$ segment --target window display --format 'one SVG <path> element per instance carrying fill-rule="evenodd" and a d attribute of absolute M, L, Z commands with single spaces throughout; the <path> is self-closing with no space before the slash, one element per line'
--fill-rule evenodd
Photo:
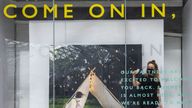
<path fill-rule="evenodd" d="M 183 35 L 188 36 L 190 33 L 189 26 L 184 27 L 181 25 L 186 25 L 190 24 L 189 19 L 182 22 L 182 15 L 184 10 L 190 10 L 190 6 L 180 1 L 175 2 L 171 1 L 125 1 L 126 0 L 116 1 L 60 1 L 55 0 L 45 1 L 38 0 L 32 1 L 22 1 L 18 0 L 10 2 L 11 1 L 2 0 L 0 3 L 2 14 L 0 18 L 0 86 L 2 86 L 0 90 L 0 103 L 3 108 L 181 108 L 190 107 L 190 100 L 189 89 L 191 91 L 189 65 L 186 58 L 189 55 L 184 51 L 188 51 L 189 47 L 190 38 L 186 39 Z M 189 13 L 184 13 L 185 17 Z"/>
<path fill-rule="evenodd" d="M 46 66 L 41 66 L 41 70 L 31 70 L 32 73 L 44 73 L 42 77 L 46 78 L 40 82 L 47 81 L 39 85 L 45 88 L 49 87 L 49 107 L 74 107 L 70 104 L 76 105 L 80 101 L 80 106 L 89 107 L 101 107 L 106 106 L 111 100 L 115 105 L 133 107 L 138 107 L 141 105 L 140 94 L 141 96 L 140 90 L 133 86 L 132 70 L 139 69 L 142 71 L 138 74 L 141 75 L 146 72 L 145 67 L 147 63 L 150 59 L 154 59 L 158 60 L 159 68 L 161 71 L 163 67 L 163 55 L 157 55 L 153 53 L 161 52 L 161 45 L 163 45 L 163 24 L 161 20 L 152 21 L 150 20 L 129 20 L 127 23 L 127 29 L 125 33 L 123 29 L 123 21 L 114 21 L 106 20 L 94 21 L 88 20 L 86 21 L 75 21 L 73 22 L 69 21 L 65 22 L 59 21 L 55 22 L 56 33 L 55 38 L 56 45 L 54 49 L 51 48 L 51 37 L 52 31 L 46 32 L 38 32 L 40 28 L 42 31 L 46 31 L 51 27 L 52 23 L 48 21 L 41 22 L 33 21 L 30 24 L 30 30 L 31 42 L 41 46 L 50 45 L 50 46 L 45 47 L 45 54 L 40 54 L 33 52 L 34 47 L 33 46 L 30 52 L 38 56 L 37 60 L 43 60 L 42 64 L 46 64 Z M 153 42 L 157 45 L 152 46 L 149 40 L 154 38 L 159 39 Z M 123 45 L 126 32 L 129 33 L 126 37 L 128 43 Z M 155 36 L 151 34 L 151 30 L 155 31 L 157 35 Z M 148 28 L 145 27 L 145 23 L 151 23 Z M 40 65 L 34 62 L 35 63 L 30 64 L 36 67 Z M 78 93 L 83 98 L 75 98 Z M 137 29 L 144 30 L 142 33 L 137 32 Z M 148 40 L 143 38 L 143 36 L 148 36 Z M 139 22 L 140 26 L 136 26 L 134 25 Z M 34 85 L 36 86 L 36 80 L 33 80 Z M 31 88 L 32 91 L 38 88 Z M 34 51 L 39 51 L 36 47 Z M 47 73 L 47 68 L 49 68 L 49 73 Z M 34 75 L 33 79 L 36 79 L 36 75 Z M 40 40 L 44 40 L 43 44 Z M 42 59 L 46 57 L 46 61 Z M 35 96 L 43 95 L 39 92 L 40 94 Z M 163 74 L 160 75 L 163 79 Z M 43 49 L 40 46 L 39 49 Z M 82 28 L 84 25 L 85 29 Z M 89 26 L 89 28 L 85 27 Z"/>

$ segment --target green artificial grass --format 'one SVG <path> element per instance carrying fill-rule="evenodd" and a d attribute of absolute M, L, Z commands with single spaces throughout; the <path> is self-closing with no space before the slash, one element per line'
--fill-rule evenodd
<path fill-rule="evenodd" d="M 96 99 L 87 99 L 86 103 L 84 108 L 102 108 Z M 58 98 L 56 99 L 55 100 L 55 108 L 63 108 L 63 107 L 68 100 L 70 98 Z M 51 99 L 49 103 L 49 108 L 53 108 L 53 103 Z"/>

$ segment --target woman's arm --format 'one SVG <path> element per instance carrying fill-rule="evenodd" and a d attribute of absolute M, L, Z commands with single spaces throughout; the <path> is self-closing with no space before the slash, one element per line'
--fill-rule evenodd
<path fill-rule="evenodd" d="M 140 84 L 141 83 L 136 80 L 136 75 L 138 74 L 139 70 L 137 69 L 138 70 L 133 70 L 132 73 L 133 86 L 139 86 Z"/>
<path fill-rule="evenodd" d="M 141 83 L 137 81 L 135 76 L 137 75 L 135 74 L 134 73 L 132 78 L 133 80 L 133 86 L 139 86 L 140 84 Z"/>

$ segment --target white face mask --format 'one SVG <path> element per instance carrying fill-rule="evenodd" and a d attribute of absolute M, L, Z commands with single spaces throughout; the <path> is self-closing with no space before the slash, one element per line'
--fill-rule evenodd
<path fill-rule="evenodd" d="M 76 108 L 82 108 L 81 105 L 81 100 L 80 102 L 81 98 L 77 98 L 75 99 L 76 101 Z"/>
<path fill-rule="evenodd" d="M 75 98 L 76 102 L 80 102 L 81 98 Z"/>

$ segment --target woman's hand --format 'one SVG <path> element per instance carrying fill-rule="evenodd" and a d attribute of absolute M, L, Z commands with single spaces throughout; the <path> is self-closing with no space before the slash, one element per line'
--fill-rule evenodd
<path fill-rule="evenodd" d="M 139 69 L 132 71 L 132 75 L 134 76 L 138 74 L 139 73 Z"/>
<path fill-rule="evenodd" d="M 150 75 L 148 73 L 144 73 L 144 76 L 147 77 Z"/>
<path fill-rule="evenodd" d="M 139 86 L 140 84 L 141 83 L 136 80 L 136 76 L 139 72 L 141 70 L 138 69 L 133 71 L 132 72 L 133 77 L 132 75 L 133 79 L 133 86 Z"/>
<path fill-rule="evenodd" d="M 161 104 L 160 103 L 159 108 L 163 108 L 163 105 Z"/>

